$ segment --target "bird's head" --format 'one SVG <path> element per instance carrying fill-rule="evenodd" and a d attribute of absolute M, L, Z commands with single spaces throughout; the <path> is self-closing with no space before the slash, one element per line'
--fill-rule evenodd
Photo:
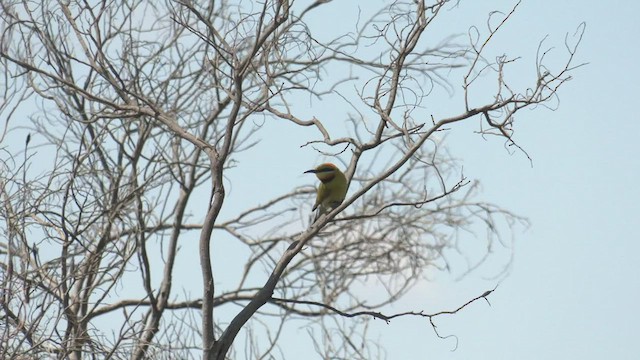
<path fill-rule="evenodd" d="M 305 171 L 305 173 L 314 173 L 320 181 L 325 182 L 331 181 L 336 175 L 340 171 L 334 164 L 330 163 L 324 163 L 311 170 Z"/>

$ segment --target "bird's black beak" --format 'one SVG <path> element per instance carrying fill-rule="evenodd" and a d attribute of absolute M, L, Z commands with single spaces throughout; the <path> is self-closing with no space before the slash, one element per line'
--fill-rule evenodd
<path fill-rule="evenodd" d="M 312 170 L 308 170 L 303 173 L 317 173 L 317 170 L 315 169 L 310 169 Z"/>

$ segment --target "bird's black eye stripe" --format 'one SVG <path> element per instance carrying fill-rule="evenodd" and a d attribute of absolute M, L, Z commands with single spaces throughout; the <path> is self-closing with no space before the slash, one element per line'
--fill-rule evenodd
<path fill-rule="evenodd" d="M 317 172 L 320 173 L 333 172 L 334 170 L 333 168 L 328 167 L 319 169 L 318 170 Z"/>

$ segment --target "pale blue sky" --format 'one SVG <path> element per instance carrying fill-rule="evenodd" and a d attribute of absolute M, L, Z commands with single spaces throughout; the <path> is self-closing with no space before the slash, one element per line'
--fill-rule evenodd
<path fill-rule="evenodd" d="M 639 3 L 632 1 L 545 1 L 523 1 L 497 44 L 508 45 L 500 50 L 524 57 L 522 61 L 530 61 L 531 51 L 518 54 L 517 50 L 536 47 L 536 41 L 549 33 L 549 40 L 561 47 L 564 34 L 573 31 L 578 23 L 586 20 L 587 30 L 577 55 L 579 60 L 590 64 L 574 72 L 575 78 L 560 91 L 561 105 L 555 113 L 541 109 L 520 113 L 517 134 L 520 143 L 533 159 L 533 168 L 521 154 L 509 156 L 499 142 L 478 140 L 451 150 L 464 161 L 465 174 L 483 182 L 483 197 L 529 218 L 533 224 L 527 232 L 517 234 L 512 272 L 490 298 L 492 307 L 479 302 L 454 316 L 437 320 L 440 332 L 459 336 L 457 351 L 449 352 L 454 341 L 436 339 L 427 323 L 408 319 L 377 327 L 392 359 L 637 359 L 640 355 L 640 349 L 636 343 L 639 334 L 640 312 L 637 306 L 640 296 L 640 232 L 638 225 L 640 191 L 637 184 L 640 175 L 639 146 L 640 120 L 637 112 L 640 78 L 636 70 L 640 47 Z M 489 287 L 492 281 L 484 281 L 479 274 L 471 274 L 461 282 L 442 282 L 433 289 L 427 284 L 406 300 L 406 308 L 419 307 L 428 299 L 442 297 L 434 310 L 451 307 Z M 470 2 L 461 1 L 460 10 L 481 20 L 487 9 L 514 2 L 502 1 L 483 2 L 483 9 L 472 15 Z"/>
<path fill-rule="evenodd" d="M 588 24 L 585 36 L 577 54 L 577 61 L 590 64 L 575 71 L 574 78 L 560 90 L 560 107 L 555 112 L 541 108 L 519 113 L 515 137 L 533 159 L 533 167 L 521 153 L 508 154 L 501 141 L 486 141 L 472 133 L 476 125 L 459 126 L 451 131 L 446 143 L 454 155 L 463 161 L 465 175 L 482 183 L 483 191 L 479 198 L 502 206 L 531 220 L 531 228 L 516 232 L 512 270 L 490 299 L 492 306 L 480 301 L 453 316 L 437 318 L 436 323 L 442 335 L 456 335 L 459 341 L 457 350 L 453 339 L 439 340 L 426 320 L 411 318 L 396 319 L 388 325 L 380 321 L 374 321 L 369 334 L 386 349 L 388 359 L 627 359 L 637 358 L 640 351 L 633 341 L 637 338 L 640 315 L 635 305 L 640 297 L 640 269 L 636 254 L 640 253 L 640 232 L 635 225 L 640 211 L 640 192 L 635 183 L 640 175 L 640 165 L 634 156 L 640 149 L 636 138 L 640 133 L 640 125 L 636 109 L 640 78 L 634 70 L 639 56 L 637 36 L 640 32 L 636 17 L 640 10 L 637 2 L 619 1 L 605 6 L 601 1 L 523 1 L 513 18 L 495 39 L 489 50 L 495 55 L 505 54 L 523 57 L 511 76 L 513 81 L 530 84 L 538 41 L 549 35 L 547 44 L 557 47 L 552 56 L 564 57 L 564 35 L 573 33 L 583 20 Z M 261 130 L 259 150 L 240 156 L 242 166 L 230 171 L 230 211 L 256 196 L 266 200 L 293 187 L 313 183 L 302 171 L 322 160 L 312 148 L 299 148 L 301 139 L 311 136 L 312 130 L 285 129 L 291 142 L 283 141 L 277 134 L 283 129 L 267 121 Z M 496 280 L 485 279 L 494 272 L 479 270 L 456 282 L 456 274 L 433 274 L 435 281 L 421 284 L 404 299 L 386 311 L 391 312 L 422 310 L 428 313 L 452 309 L 496 285 Z M 433 26 L 444 33 L 465 32 L 470 23 L 483 26 L 490 10 L 509 11 L 515 1 L 462 1 L 459 7 Z M 339 30 L 338 24 L 352 24 L 356 7 L 351 3 L 334 2 L 319 10 L 314 25 L 326 28 L 328 37 Z M 240 269 L 231 253 L 242 250 L 218 239 L 214 263 L 220 288 L 225 288 L 225 277 Z M 305 330 L 293 325 L 286 333 L 279 345 L 294 358 L 308 358 L 312 354 Z M 335 103 L 335 109 L 309 107 L 301 110 L 310 116 L 345 118 L 347 106 Z M 251 177 L 244 181 L 237 181 L 244 168 L 266 176 L 261 180 Z M 460 113 L 436 102 L 431 107 L 436 115 Z M 238 308 L 222 308 L 216 312 L 223 320 L 235 315 Z M 183 259 L 185 272 L 198 270 L 192 259 Z M 197 293 L 200 283 L 195 280 L 192 289 Z M 256 195 L 256 185 L 266 190 Z M 510 255 L 498 255 L 498 263 Z M 459 84 L 454 84 L 457 97 L 460 92 Z M 285 162 L 272 161 L 285 155 Z M 258 283 L 263 274 L 255 274 Z"/>
<path fill-rule="evenodd" d="M 387 324 L 374 320 L 370 333 L 387 349 L 387 359 L 634 359 L 640 357 L 640 350 L 635 341 L 639 335 L 640 311 L 636 308 L 640 297 L 640 231 L 637 227 L 640 195 L 637 183 L 640 173 L 639 152 L 640 119 L 637 112 L 640 77 L 635 69 L 640 55 L 639 26 L 640 3 L 633 1 L 588 1 L 524 0 L 514 17 L 496 37 L 489 51 L 523 57 L 521 71 L 510 74 L 516 82 L 531 80 L 537 42 L 549 34 L 548 42 L 556 47 L 558 57 L 563 55 L 563 41 L 566 33 L 572 34 L 583 20 L 588 24 L 576 60 L 590 64 L 574 71 L 574 79 L 560 89 L 560 107 L 554 112 L 542 108 L 518 113 L 516 139 L 533 159 L 533 167 L 521 153 L 508 154 L 501 141 L 486 141 L 472 133 L 474 126 L 460 126 L 453 129 L 446 143 L 453 154 L 462 160 L 466 177 L 481 181 L 483 190 L 479 198 L 502 206 L 531 220 L 531 228 L 516 231 L 513 263 L 510 273 L 490 297 L 491 306 L 479 301 L 455 315 L 440 317 L 435 320 L 442 335 L 456 335 L 459 341 L 457 350 L 453 339 L 438 340 L 428 322 L 417 318 L 402 318 Z M 298 186 L 313 183 L 313 179 L 300 173 L 321 160 L 311 148 L 299 149 L 299 140 L 289 143 L 268 135 L 274 128 L 267 121 L 260 149 L 272 149 L 241 156 L 243 168 L 250 168 L 252 173 L 268 172 L 281 175 L 276 181 L 259 185 L 264 200 Z M 387 310 L 391 312 L 422 310 L 428 313 L 452 309 L 496 285 L 496 280 L 486 279 L 490 271 L 479 270 L 458 281 L 452 280 L 456 274 L 434 274 L 435 281 L 421 284 L 404 299 Z M 516 1 L 464 1 L 433 28 L 443 32 L 464 32 L 471 23 L 482 27 L 490 10 L 508 11 Z M 354 2 L 335 1 L 319 11 L 316 27 L 353 22 Z M 179 257 L 178 278 L 186 279 L 182 286 L 198 294 L 201 288 L 195 256 Z M 241 250 L 217 243 L 214 267 L 217 271 L 242 268 L 229 253 Z M 300 346 L 293 327 L 280 344 L 288 353 L 305 359 L 311 352 L 308 346 Z M 248 181 L 230 183 L 230 198 L 255 197 L 256 177 L 247 177 Z M 456 114 L 436 103 L 431 105 L 435 114 Z M 237 308 L 229 307 L 226 315 L 223 308 L 215 314 L 224 318 L 235 315 Z M 185 242 L 181 254 L 196 250 Z M 230 178 L 241 173 L 241 167 L 229 171 Z M 272 158 L 286 154 L 286 161 L 274 162 Z M 308 108 L 308 114 L 313 115 L 320 109 Z M 454 83 L 457 95 L 461 88 Z"/>
<path fill-rule="evenodd" d="M 492 306 L 478 302 L 454 316 L 437 318 L 440 333 L 459 337 L 458 349 L 451 351 L 456 341 L 438 339 L 427 322 L 416 318 L 393 321 L 388 325 L 378 320 L 372 328 L 391 359 L 632 359 L 640 357 L 640 349 L 635 342 L 639 335 L 640 311 L 637 307 L 640 296 L 640 232 L 638 225 L 640 192 L 637 182 L 640 175 L 639 146 L 640 120 L 637 112 L 640 78 L 636 70 L 640 47 L 639 2 L 629 1 L 595 2 L 597 1 L 523 1 L 512 19 L 491 45 L 492 51 L 522 57 L 523 72 L 510 74 L 516 79 L 530 80 L 537 42 L 549 34 L 547 43 L 556 47 L 554 55 L 563 55 L 564 34 L 572 34 L 583 20 L 587 23 L 586 33 L 577 54 L 578 62 L 590 63 L 574 72 L 574 79 L 560 90 L 560 107 L 555 111 L 540 109 L 518 113 L 517 140 L 533 159 L 533 167 L 521 153 L 510 155 L 499 141 L 486 141 L 469 133 L 474 129 L 460 127 L 461 134 L 450 134 L 450 151 L 463 161 L 466 176 L 481 181 L 483 188 L 481 198 L 498 204 L 530 219 L 531 229 L 516 232 L 512 271 L 490 298 Z M 424 283 L 390 311 L 422 310 L 429 312 L 452 309 L 495 285 L 496 280 L 488 280 L 480 270 L 459 281 L 448 281 L 446 275 L 438 274 L 436 283 Z M 453 21 L 435 26 L 464 32 L 469 22 L 482 26 L 489 10 L 508 11 L 515 1 L 462 1 Z M 349 12 L 336 3 L 323 10 L 339 19 L 349 17 Z"/>

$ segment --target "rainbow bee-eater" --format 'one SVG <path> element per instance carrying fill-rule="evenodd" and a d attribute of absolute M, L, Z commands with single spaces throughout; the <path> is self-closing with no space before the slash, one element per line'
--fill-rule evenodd
<path fill-rule="evenodd" d="M 311 170 L 305 171 L 305 173 L 314 173 L 321 182 L 317 190 L 316 200 L 312 210 L 317 212 L 313 222 L 318 219 L 321 215 L 329 212 L 338 206 L 344 201 L 348 188 L 347 180 L 343 172 L 338 169 L 333 163 L 324 163 Z"/>

